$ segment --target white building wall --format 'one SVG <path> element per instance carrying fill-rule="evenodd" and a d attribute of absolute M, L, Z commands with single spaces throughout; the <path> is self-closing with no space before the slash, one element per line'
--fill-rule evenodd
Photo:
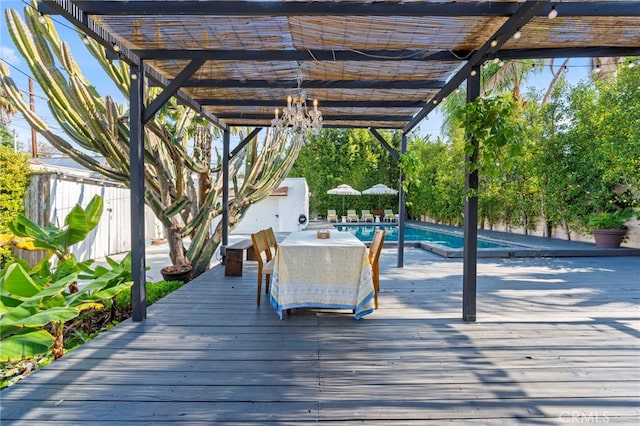
<path fill-rule="evenodd" d="M 94 195 L 100 195 L 103 199 L 103 212 L 99 224 L 88 236 L 84 241 L 73 246 L 71 252 L 80 260 L 102 257 L 130 250 L 131 246 L 130 194 L 129 189 L 123 186 L 106 183 L 102 183 L 92 180 L 78 179 L 52 174 L 51 179 L 50 221 L 58 227 L 63 226 L 66 217 L 73 207 L 77 204 L 85 208 Z"/>
<path fill-rule="evenodd" d="M 26 216 L 43 226 L 51 223 L 57 227 L 63 227 L 65 218 L 77 203 L 84 209 L 95 194 L 103 197 L 103 212 L 98 225 L 84 241 L 72 246 L 71 251 L 79 261 L 107 256 L 129 251 L 131 247 L 130 190 L 123 184 L 89 176 L 87 172 L 59 167 L 55 172 L 45 169 L 33 175 L 26 199 Z M 155 216 L 149 208 L 145 206 L 145 234 L 148 241 L 162 235 L 161 227 L 157 226 Z M 36 264 L 43 256 L 38 252 L 21 252 L 20 256 L 32 264 Z"/>
<path fill-rule="evenodd" d="M 280 187 L 286 186 L 288 188 L 286 196 L 270 196 L 249 208 L 239 224 L 233 231 L 232 234 L 249 234 L 270 227 L 274 228 L 274 232 L 292 232 L 306 228 L 307 224 L 299 225 L 299 216 L 304 215 L 307 219 L 307 223 L 309 216 L 309 193 L 306 179 L 302 178 L 286 178 L 280 185 Z"/>

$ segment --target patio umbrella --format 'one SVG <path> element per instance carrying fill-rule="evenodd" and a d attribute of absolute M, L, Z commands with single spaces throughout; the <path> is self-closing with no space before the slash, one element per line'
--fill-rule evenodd
<path fill-rule="evenodd" d="M 390 188 L 383 184 L 377 184 L 372 187 L 362 191 L 362 194 L 369 195 L 397 195 L 398 191 L 394 189 Z M 378 208 L 381 208 L 380 204 Z"/>
<path fill-rule="evenodd" d="M 327 194 L 334 195 L 343 195 L 343 215 L 346 213 L 344 208 L 344 204 L 345 196 L 350 196 L 361 195 L 361 192 L 355 189 L 350 186 L 345 184 L 342 184 L 337 187 L 327 191 Z"/>

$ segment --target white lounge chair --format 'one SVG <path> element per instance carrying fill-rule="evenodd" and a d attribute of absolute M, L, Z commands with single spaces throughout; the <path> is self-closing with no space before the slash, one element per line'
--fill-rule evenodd
<path fill-rule="evenodd" d="M 391 209 L 385 209 L 384 211 L 384 215 L 383 220 L 389 222 L 398 220 L 398 216 L 396 214 L 395 215 Z"/>
<path fill-rule="evenodd" d="M 360 211 L 362 212 L 361 220 L 364 222 L 374 222 L 374 217 L 370 212 L 370 210 L 364 210 Z"/>

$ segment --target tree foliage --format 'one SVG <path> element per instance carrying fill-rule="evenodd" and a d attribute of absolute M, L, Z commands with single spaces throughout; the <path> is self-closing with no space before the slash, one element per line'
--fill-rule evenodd
<path fill-rule="evenodd" d="M 5 147 L 7 147 L 13 149 L 13 138 L 14 138 L 13 134 L 6 126 L 2 125 L 0 125 L 0 146 Z"/>
<path fill-rule="evenodd" d="M 448 100 L 448 141 L 415 140 L 402 162 L 408 176 L 408 194 L 409 210 L 414 217 L 425 215 L 439 222 L 460 223 L 463 201 L 463 157 L 471 153 L 470 146 L 464 139 L 465 132 L 472 135 L 480 142 L 479 161 L 479 217 L 481 225 L 491 227 L 497 223 L 533 229 L 541 219 L 545 221 L 549 236 L 552 228 L 563 226 L 569 238 L 571 231 L 583 232 L 586 221 L 596 212 L 617 211 L 638 205 L 640 182 L 640 67 L 628 67 L 629 60 L 621 63 L 614 77 L 583 82 L 571 88 L 561 74 L 556 75 L 552 87 L 542 93 L 528 92 L 515 99 L 512 85 L 507 85 L 507 91 L 497 95 L 489 93 L 470 104 Z"/>
<path fill-rule="evenodd" d="M 23 199 L 27 189 L 29 181 L 29 167 L 26 154 L 20 153 L 15 153 L 12 147 L 0 146 L 0 234 L 8 232 L 8 225 L 15 220 L 18 215 L 24 211 Z M 10 262 L 14 257 L 12 252 L 9 247 L 0 247 L 0 269 Z"/>
<path fill-rule="evenodd" d="M 327 190 L 345 183 L 359 190 L 364 190 L 378 183 L 383 183 L 392 188 L 398 188 L 399 168 L 395 160 L 367 130 L 325 129 L 320 135 L 312 136 L 309 142 L 302 149 L 290 173 L 291 177 L 305 177 L 312 195 L 310 199 L 310 211 L 325 216 L 328 209 L 334 209 L 341 213 L 343 200 L 347 209 L 355 209 L 359 211 L 363 209 L 374 210 L 388 208 L 397 209 L 398 196 L 377 196 L 367 195 L 347 197 L 327 194 Z M 400 134 L 396 132 L 384 131 L 380 134 L 397 150 L 400 144 Z"/>

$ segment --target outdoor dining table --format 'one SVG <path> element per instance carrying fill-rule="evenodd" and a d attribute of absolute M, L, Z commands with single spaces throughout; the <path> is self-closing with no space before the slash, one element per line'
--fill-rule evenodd
<path fill-rule="evenodd" d="M 310 307 L 353 310 L 355 318 L 358 319 L 373 312 L 373 301 L 374 291 L 371 267 L 368 260 L 367 246 L 351 233 L 331 230 L 329 238 L 324 239 L 318 238 L 316 231 L 307 231 L 293 232 L 278 245 L 271 286 L 270 297 L 271 302 L 281 320 L 283 311 L 294 308 Z"/>

